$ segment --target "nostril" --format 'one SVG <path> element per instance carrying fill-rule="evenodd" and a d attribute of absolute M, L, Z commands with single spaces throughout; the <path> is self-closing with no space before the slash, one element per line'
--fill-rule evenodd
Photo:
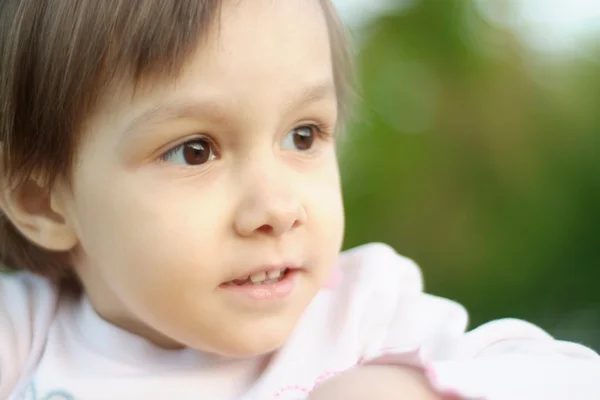
<path fill-rule="evenodd" d="M 268 224 L 264 224 L 257 229 L 258 232 L 266 234 L 272 234 L 274 229 L 273 228 L 272 226 Z"/>

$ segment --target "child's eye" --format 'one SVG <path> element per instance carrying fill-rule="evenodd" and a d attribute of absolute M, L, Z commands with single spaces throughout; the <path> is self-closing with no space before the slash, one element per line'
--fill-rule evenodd
<path fill-rule="evenodd" d="M 307 125 L 298 127 L 287 133 L 282 142 L 282 148 L 298 151 L 306 151 L 311 149 L 313 145 L 315 138 L 317 134 L 318 127 L 311 125 Z"/>
<path fill-rule="evenodd" d="M 201 165 L 209 161 L 216 159 L 217 156 L 211 141 L 205 138 L 197 138 L 199 139 L 194 139 L 177 146 L 170 150 L 161 157 L 162 160 L 176 164 L 194 166 Z"/>

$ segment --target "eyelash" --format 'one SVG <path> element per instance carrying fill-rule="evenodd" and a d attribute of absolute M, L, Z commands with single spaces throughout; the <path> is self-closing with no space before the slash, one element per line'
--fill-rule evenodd
<path fill-rule="evenodd" d="M 294 130 L 302 128 L 310 128 L 315 133 L 316 133 L 319 138 L 326 139 L 332 138 L 334 135 L 330 126 L 326 124 L 314 123 L 310 123 L 312 124 L 308 124 L 300 125 L 292 129 Z"/>
<path fill-rule="evenodd" d="M 294 130 L 305 128 L 309 128 L 318 138 L 324 140 L 328 140 L 334 137 L 333 129 L 327 124 L 317 123 L 311 123 L 309 124 L 302 124 L 297 126 L 293 128 L 290 132 Z M 173 146 L 162 154 L 159 159 L 162 162 L 166 161 L 167 158 L 177 152 L 179 148 L 189 142 L 192 142 L 198 140 L 206 140 L 217 155 L 218 155 L 218 147 L 215 141 L 211 138 L 207 136 L 199 136 L 187 140 Z"/>
<path fill-rule="evenodd" d="M 159 158 L 159 161 L 166 162 L 167 158 L 173 155 L 178 151 L 180 147 L 185 145 L 188 143 L 200 140 L 204 140 L 210 145 L 211 151 L 214 151 L 218 156 L 218 148 L 215 141 L 211 138 L 205 135 L 199 135 L 199 136 L 188 139 L 178 144 L 172 146 L 167 150 L 162 153 Z"/>

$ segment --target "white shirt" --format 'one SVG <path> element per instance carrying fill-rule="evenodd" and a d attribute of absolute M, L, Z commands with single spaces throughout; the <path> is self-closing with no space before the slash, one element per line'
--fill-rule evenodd
<path fill-rule="evenodd" d="M 440 392 L 460 394 L 465 399 L 511 400 L 600 399 L 600 357 L 593 351 L 577 344 L 557 341 L 540 329 L 526 322 L 514 320 L 493 321 L 467 333 L 467 312 L 457 303 L 423 293 L 421 273 L 413 262 L 398 255 L 386 245 L 369 244 L 341 254 L 338 267 L 344 274 L 338 286 L 323 289 L 306 310 L 286 345 L 273 356 L 239 360 L 222 359 L 192 350 L 163 350 L 138 337 L 109 324 L 100 318 L 85 299 L 62 298 L 47 281 L 25 272 L 0 277 L 0 399 L 19 400 L 193 399 L 228 400 L 305 400 L 312 390 L 325 380 L 358 364 L 378 363 L 414 365 L 423 368 L 432 385 Z"/>

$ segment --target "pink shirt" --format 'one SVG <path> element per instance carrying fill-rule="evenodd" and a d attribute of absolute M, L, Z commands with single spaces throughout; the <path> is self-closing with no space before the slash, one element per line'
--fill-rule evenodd
<path fill-rule="evenodd" d="M 193 399 L 286 400 L 306 399 L 314 388 L 327 379 L 358 364 L 378 363 L 414 365 L 423 368 L 432 385 L 441 392 L 456 393 L 465 399 L 557 400 L 572 399 L 600 399 L 600 357 L 592 350 L 576 344 L 557 341 L 535 326 L 519 320 L 496 320 L 467 333 L 467 314 L 463 307 L 451 301 L 424 293 L 420 271 L 413 262 L 398 255 L 386 245 L 369 244 L 341 254 L 338 266 L 344 277 L 337 285 L 323 289 L 304 313 L 288 343 L 273 356 L 239 360 L 223 359 L 188 349 L 176 351 L 161 350 L 144 340 L 107 323 L 98 317 L 85 298 L 77 300 L 60 296 L 47 281 L 26 273 L 7 275 L 0 278 L 0 399 L 19 400 Z"/>

